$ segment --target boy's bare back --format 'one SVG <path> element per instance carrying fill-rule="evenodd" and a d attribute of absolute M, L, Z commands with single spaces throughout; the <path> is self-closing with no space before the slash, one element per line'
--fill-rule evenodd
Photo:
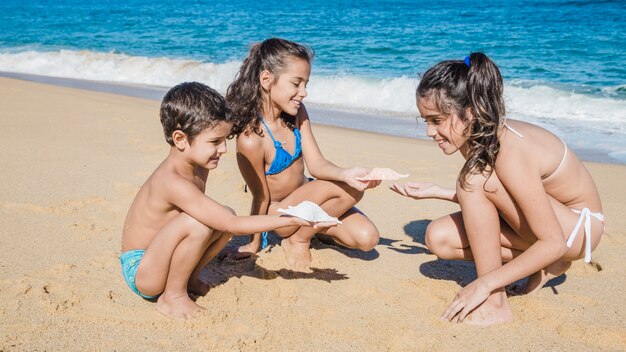
<path fill-rule="evenodd" d="M 200 192 L 204 193 L 208 174 L 208 170 L 197 168 L 193 182 L 178 173 L 171 159 L 169 158 L 162 162 L 142 186 L 136 196 L 128 212 L 123 229 L 122 242 L 122 251 L 147 248 L 155 235 L 176 216 L 181 213 L 181 209 L 171 202 L 171 193 L 177 190 L 171 186 L 180 182 L 184 182 L 194 185 Z"/>

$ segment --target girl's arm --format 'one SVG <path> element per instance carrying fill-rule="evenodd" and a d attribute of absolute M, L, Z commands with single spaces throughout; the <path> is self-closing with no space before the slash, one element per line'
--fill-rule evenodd
<path fill-rule="evenodd" d="M 416 199 L 437 199 L 450 201 L 455 203 L 459 203 L 455 190 L 441 187 L 436 184 L 424 182 L 409 182 L 402 184 L 394 183 L 388 187 L 398 194 Z"/>
<path fill-rule="evenodd" d="M 243 134 L 237 138 L 237 161 L 239 169 L 253 197 L 250 215 L 263 215 L 267 213 L 270 201 L 270 195 L 265 174 L 264 153 L 261 139 L 254 134 L 247 135 Z M 251 253 L 255 253 L 258 249 L 260 245 L 260 233 L 254 233 L 248 249 Z"/>
<path fill-rule="evenodd" d="M 358 176 L 364 176 L 369 173 L 370 169 L 359 167 L 345 168 L 339 167 L 328 160 L 323 156 L 313 134 L 307 110 L 303 104 L 299 109 L 297 119 L 302 137 L 302 150 L 304 161 L 308 170 L 312 176 L 319 179 L 343 182 L 358 190 L 362 191 L 369 187 L 371 182 L 355 180 Z M 379 184 L 372 182 L 372 186 Z"/>
<path fill-rule="evenodd" d="M 520 255 L 502 267 L 499 271 L 486 275 L 485 280 L 491 288 L 498 288 L 528 276 L 544 268 L 560 259 L 567 251 L 565 236 L 551 203 L 550 197 L 545 191 L 541 178 L 539 165 L 523 152 L 515 150 L 515 154 L 509 153 L 498 158 L 496 166 L 500 180 L 518 206 L 528 225 L 530 230 L 538 240 Z M 525 166 L 525 172 L 520 172 L 519 164 Z"/>

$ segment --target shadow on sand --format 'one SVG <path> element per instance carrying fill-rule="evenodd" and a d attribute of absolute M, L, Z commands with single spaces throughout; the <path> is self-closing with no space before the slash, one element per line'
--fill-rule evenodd
<path fill-rule="evenodd" d="M 209 290 L 225 283 L 232 277 L 240 278 L 245 276 L 263 280 L 272 280 L 280 277 L 285 280 L 306 279 L 312 279 L 324 281 L 329 283 L 333 281 L 345 280 L 349 278 L 346 274 L 339 273 L 337 269 L 329 268 L 317 268 L 311 267 L 309 272 L 298 272 L 283 268 L 278 270 L 269 270 L 258 265 L 257 263 L 258 256 L 254 255 L 248 258 L 242 259 L 234 259 L 228 256 L 219 256 L 207 263 L 200 276 L 202 281 L 208 284 Z M 239 237 L 232 240 L 225 251 L 231 250 L 247 243 L 247 239 Z M 280 250 L 277 245 L 280 240 L 270 240 L 269 251 L 276 250 Z M 338 248 L 342 252 L 349 251 L 353 251 L 348 249 Z M 328 247 L 318 241 L 318 245 Z M 202 295 L 206 295 L 207 291 Z"/>
<path fill-rule="evenodd" d="M 436 259 L 422 264 L 419 271 L 425 276 L 433 279 L 454 281 L 461 286 L 465 286 L 476 279 L 476 269 L 474 263 L 465 261 Z M 404 251 L 391 246 L 394 241 L 389 241 L 388 247 L 399 252 L 409 254 L 433 254 L 426 248 L 425 237 L 426 229 L 431 220 L 425 219 L 413 221 L 404 226 L 404 232 L 423 247 L 411 246 L 402 245 L 410 248 Z M 511 295 L 519 295 L 524 288 L 528 279 L 524 278 L 506 286 L 507 292 Z M 543 287 L 549 287 L 554 294 L 558 294 L 557 287 L 566 281 L 567 275 L 563 274 L 548 281 Z"/>

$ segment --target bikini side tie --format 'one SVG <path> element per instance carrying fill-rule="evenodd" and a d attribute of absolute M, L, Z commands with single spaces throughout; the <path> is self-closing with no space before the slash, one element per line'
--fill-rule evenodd
<path fill-rule="evenodd" d="M 580 211 L 573 209 L 571 210 L 575 213 L 580 214 L 579 218 L 577 222 L 566 243 L 568 248 L 571 248 L 572 245 L 577 236 L 584 219 L 585 250 L 585 256 L 584 260 L 586 264 L 591 262 L 591 245 L 591 217 L 593 217 L 604 223 L 604 216 L 600 213 L 592 213 L 589 209 L 585 207 Z"/>

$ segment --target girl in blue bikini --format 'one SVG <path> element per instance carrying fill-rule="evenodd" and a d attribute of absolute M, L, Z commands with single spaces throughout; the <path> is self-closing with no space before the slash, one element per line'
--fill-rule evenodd
<path fill-rule="evenodd" d="M 459 203 L 461 211 L 435 220 L 426 229 L 426 245 L 438 258 L 475 261 L 478 278 L 460 290 L 443 315 L 445 320 L 461 322 L 469 315 L 468 321 L 479 324 L 490 324 L 512 320 L 512 313 L 503 287 L 528 276 L 526 292 L 541 288 L 549 278 L 560 275 L 570 267 L 572 261 L 583 258 L 588 262 L 604 231 L 601 200 L 593 180 L 584 165 L 562 140 L 543 128 L 519 121 L 505 119 L 502 78 L 496 65 L 484 53 L 473 53 L 464 60 L 444 61 L 427 70 L 417 89 L 417 107 L 427 126 L 427 135 L 434 140 L 447 156 L 459 151 L 466 161 L 460 172 L 455 190 L 449 190 L 430 183 L 395 184 L 390 187 L 399 194 L 417 199 L 436 198 Z"/>
<path fill-rule="evenodd" d="M 240 170 L 253 196 L 251 214 L 275 214 L 278 208 L 286 208 L 306 200 L 316 203 L 332 216 L 339 217 L 343 226 L 318 230 L 295 226 L 274 231 L 283 238 L 281 244 L 291 268 L 297 270 L 305 269 L 311 262 L 309 246 L 312 237 L 318 232 L 328 235 L 344 246 L 369 251 L 377 245 L 380 236 L 374 224 L 353 206 L 362 198 L 365 189 L 376 186 L 381 182 L 358 181 L 357 177 L 366 175 L 370 170 L 360 167 L 344 168 L 334 165 L 321 154 L 313 134 L 307 110 L 302 102 L 307 95 L 306 86 L 309 80 L 313 53 L 309 48 L 283 39 L 271 38 L 253 46 L 233 82 L 227 90 L 226 98 L 234 114 L 238 119 L 233 130 L 237 135 L 237 159 Z M 250 243 L 238 249 L 238 256 L 248 256 L 258 251 L 261 244 L 261 234 L 254 234 Z M 305 163 L 308 171 L 315 179 L 311 181 L 304 175 Z"/>

